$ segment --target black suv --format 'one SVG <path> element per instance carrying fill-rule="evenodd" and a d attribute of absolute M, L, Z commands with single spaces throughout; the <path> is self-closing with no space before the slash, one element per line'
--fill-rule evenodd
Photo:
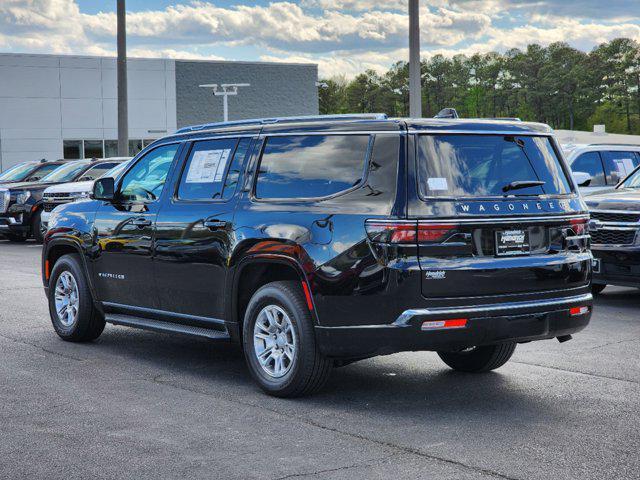
<path fill-rule="evenodd" d="M 401 120 L 376 115 L 265 120 L 191 127 L 153 143 L 138 155 L 116 183 L 110 177 L 96 181 L 92 199 L 67 205 L 53 211 L 42 257 L 43 279 L 55 332 L 66 341 L 87 341 L 99 337 L 106 323 L 241 343 L 252 376 L 268 394 L 296 397 L 321 387 L 333 366 L 400 351 L 435 350 L 448 366 L 461 371 L 480 372 L 498 368 L 510 358 L 517 343 L 553 338 L 563 341 L 587 325 L 592 311 L 590 242 L 585 230 L 588 215 L 548 126 L 521 122 L 466 120 Z"/>
<path fill-rule="evenodd" d="M 37 180 L 26 181 L 4 185 L 0 184 L 0 235 L 14 242 L 24 242 L 31 236 L 40 244 L 43 240 L 43 232 L 41 226 L 41 216 L 43 208 L 42 196 L 46 188 L 56 184 L 85 180 L 94 180 L 121 162 L 121 160 L 101 159 L 92 159 L 88 160 L 81 160 L 49 162 L 48 164 L 55 164 L 56 168 Z"/>

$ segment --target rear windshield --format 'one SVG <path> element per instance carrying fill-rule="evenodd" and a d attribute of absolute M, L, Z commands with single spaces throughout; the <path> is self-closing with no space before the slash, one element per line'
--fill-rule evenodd
<path fill-rule="evenodd" d="M 421 197 L 462 197 L 503 196 L 560 195 L 570 193 L 571 188 L 548 137 L 496 135 L 420 135 L 418 142 L 418 158 L 419 190 Z"/>

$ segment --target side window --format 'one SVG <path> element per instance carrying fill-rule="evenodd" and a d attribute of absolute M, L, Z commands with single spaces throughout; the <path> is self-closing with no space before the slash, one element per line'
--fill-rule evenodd
<path fill-rule="evenodd" d="M 267 139 L 258 170 L 255 191 L 256 198 L 267 199 L 316 198 L 329 196 L 348 190 L 362 181 L 370 137 L 366 135 L 330 135 L 326 136 L 305 136 L 271 137 Z"/>
<path fill-rule="evenodd" d="M 178 198 L 182 200 L 209 200 L 222 198 L 227 170 L 238 144 L 238 139 L 221 139 L 195 142 L 187 159 L 180 181 L 178 189 Z"/>
<path fill-rule="evenodd" d="M 638 164 L 638 160 L 635 152 L 627 151 L 604 151 L 605 164 L 607 168 L 607 174 L 608 184 L 615 185 L 633 171 Z"/>
<path fill-rule="evenodd" d="M 592 178 L 591 182 L 588 186 L 602 186 L 606 185 L 604 172 L 600 155 L 598 152 L 587 152 L 580 155 L 571 165 L 572 171 L 579 172 L 584 172 L 590 174 Z"/>
<path fill-rule="evenodd" d="M 33 172 L 26 178 L 22 181 L 36 181 L 42 178 L 50 173 L 54 170 L 61 166 L 59 164 L 46 164 Z"/>
<path fill-rule="evenodd" d="M 252 140 L 251 138 L 244 138 L 240 140 L 233 159 L 228 171 L 223 189 L 223 198 L 227 199 L 232 197 L 236 191 L 241 173 L 242 166 L 244 165 L 244 161 L 248 153 Z"/>
<path fill-rule="evenodd" d="M 174 144 L 159 147 L 145 154 L 126 174 L 122 180 L 120 188 L 120 195 L 124 201 L 143 202 L 149 202 L 157 200 L 161 195 L 171 164 L 180 145 Z"/>

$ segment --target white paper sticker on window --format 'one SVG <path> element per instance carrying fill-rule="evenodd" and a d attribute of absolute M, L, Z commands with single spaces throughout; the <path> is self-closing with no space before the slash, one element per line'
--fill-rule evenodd
<path fill-rule="evenodd" d="M 448 185 L 447 180 L 446 178 L 432 177 L 433 178 L 428 178 L 427 182 L 428 184 L 428 189 L 434 191 L 444 191 L 448 190 Z"/>
<path fill-rule="evenodd" d="M 229 148 L 222 150 L 204 150 L 195 152 L 190 164 L 186 179 L 186 183 L 212 183 L 221 182 L 222 180 L 231 151 Z"/>

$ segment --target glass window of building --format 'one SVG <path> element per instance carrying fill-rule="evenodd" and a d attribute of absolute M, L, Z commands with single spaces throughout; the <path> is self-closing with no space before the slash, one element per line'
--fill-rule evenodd
<path fill-rule="evenodd" d="M 63 159 L 78 159 L 83 157 L 82 146 L 82 140 L 63 140 Z"/>
<path fill-rule="evenodd" d="M 84 140 L 84 154 L 85 158 L 104 158 L 103 145 L 103 140 Z"/>

